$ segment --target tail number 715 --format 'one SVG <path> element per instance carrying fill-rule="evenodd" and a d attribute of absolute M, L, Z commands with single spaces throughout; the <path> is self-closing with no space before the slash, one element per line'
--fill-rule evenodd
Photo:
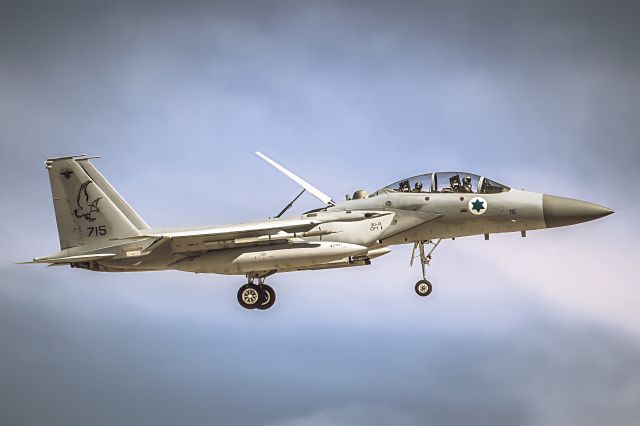
<path fill-rule="evenodd" d="M 88 232 L 88 237 L 94 237 L 105 236 L 107 233 L 107 229 L 105 225 L 99 225 L 101 226 L 92 227 L 88 227 L 86 228 Z"/>

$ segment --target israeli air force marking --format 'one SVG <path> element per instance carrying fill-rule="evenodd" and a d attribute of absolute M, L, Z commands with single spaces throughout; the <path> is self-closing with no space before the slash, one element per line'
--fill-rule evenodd
<path fill-rule="evenodd" d="M 488 206 L 487 202 L 484 198 L 480 197 L 475 197 L 470 200 L 468 204 L 468 208 L 470 212 L 476 215 L 481 215 L 487 210 Z"/>

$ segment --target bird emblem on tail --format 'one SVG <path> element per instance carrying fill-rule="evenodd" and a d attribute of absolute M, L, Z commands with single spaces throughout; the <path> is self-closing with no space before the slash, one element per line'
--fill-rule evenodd
<path fill-rule="evenodd" d="M 80 188 L 77 198 L 77 204 L 78 208 L 74 210 L 75 216 L 78 218 L 84 218 L 90 222 L 94 222 L 96 219 L 91 215 L 94 213 L 99 212 L 98 204 L 102 197 L 98 197 L 90 202 L 89 197 L 87 190 L 88 185 L 92 183 L 90 180 L 83 183 Z"/>

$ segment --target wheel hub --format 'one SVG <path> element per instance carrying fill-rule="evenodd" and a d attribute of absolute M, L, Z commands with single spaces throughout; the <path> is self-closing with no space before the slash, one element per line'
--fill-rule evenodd
<path fill-rule="evenodd" d="M 257 290 L 253 288 L 246 288 L 242 293 L 242 299 L 246 304 L 251 305 L 257 303 L 259 298 L 259 295 Z"/>

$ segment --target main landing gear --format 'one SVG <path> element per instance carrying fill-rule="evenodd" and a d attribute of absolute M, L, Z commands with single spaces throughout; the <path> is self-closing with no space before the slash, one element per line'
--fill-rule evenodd
<path fill-rule="evenodd" d="M 262 276 L 248 275 L 248 283 L 239 288 L 237 295 L 237 300 L 242 307 L 246 309 L 253 309 L 266 310 L 273 306 L 276 300 L 276 295 L 274 289 L 264 283 L 266 276 Z M 258 280 L 258 284 L 254 284 L 256 277 Z"/>
<path fill-rule="evenodd" d="M 415 291 L 419 296 L 424 297 L 429 296 L 433 289 L 432 285 L 426 278 L 426 269 L 430 264 L 433 252 L 438 246 L 442 240 L 438 239 L 435 243 L 431 240 L 425 241 L 419 241 L 415 243 L 411 257 L 410 266 L 412 266 L 415 258 L 418 257 L 421 264 L 423 279 L 418 281 L 415 285 Z M 429 252 L 425 254 L 425 244 L 431 245 L 433 246 Z M 416 255 L 416 249 L 419 249 L 419 255 Z"/>

